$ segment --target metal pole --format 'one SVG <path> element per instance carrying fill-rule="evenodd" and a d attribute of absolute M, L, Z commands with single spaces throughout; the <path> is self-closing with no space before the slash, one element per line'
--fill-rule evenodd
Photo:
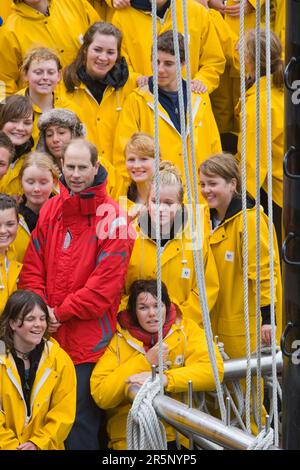
<path fill-rule="evenodd" d="M 299 0 L 286 0 L 286 46 L 285 57 L 286 61 L 285 78 L 285 153 L 283 165 L 284 169 L 283 233 L 284 239 L 282 250 L 283 266 L 284 308 L 284 332 L 282 336 L 282 350 L 284 355 L 283 378 L 282 418 L 283 432 L 283 448 L 290 450 L 300 450 L 300 373 L 299 360 L 300 356 L 298 352 L 300 344 L 300 81 L 300 4 Z"/>
<path fill-rule="evenodd" d="M 159 395 L 153 399 L 153 406 L 158 416 L 163 419 L 184 435 L 190 436 L 191 433 L 213 442 L 229 449 L 245 450 L 254 442 L 255 437 L 234 427 L 227 426 L 220 420 L 198 410 L 191 409 L 186 405 L 171 398 L 166 396 Z M 131 385 L 128 390 L 128 398 L 133 401 L 138 390 L 137 386 Z M 274 445 L 271 450 L 279 450 Z M 197 437 L 194 441 L 197 442 Z"/>
<path fill-rule="evenodd" d="M 247 358 L 241 358 L 239 359 L 235 359 L 229 360 L 224 362 L 224 382 L 241 378 L 245 377 L 245 375 L 247 368 Z M 272 357 L 271 355 L 261 356 L 261 371 L 262 375 L 266 375 L 272 372 Z M 281 351 L 277 351 L 276 358 L 277 370 L 279 373 L 282 369 L 282 355 Z M 257 370 L 257 360 L 254 356 L 250 361 L 251 372 L 251 376 L 255 375 Z"/>

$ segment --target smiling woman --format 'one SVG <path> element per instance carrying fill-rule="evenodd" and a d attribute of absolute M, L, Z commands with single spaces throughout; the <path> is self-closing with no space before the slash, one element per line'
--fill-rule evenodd
<path fill-rule="evenodd" d="M 125 98 L 137 85 L 137 74 L 129 73 L 126 61 L 121 55 L 121 48 L 122 36 L 121 31 L 111 24 L 104 22 L 97 22 L 90 27 L 84 36 L 82 45 L 74 61 L 64 69 L 63 82 L 60 86 L 68 100 L 72 101 L 80 111 L 79 115 L 86 126 L 88 139 L 94 143 L 103 157 L 112 162 L 113 143 L 116 127 Z"/>
<path fill-rule="evenodd" d="M 0 320 L 0 395 L 1 403 L 0 424 L 0 450 L 47 450 L 64 449 L 64 442 L 71 428 L 75 414 L 75 395 L 76 391 L 75 370 L 69 357 L 50 336 L 48 332 L 49 316 L 47 305 L 38 295 L 30 291 L 18 290 L 10 297 Z"/>

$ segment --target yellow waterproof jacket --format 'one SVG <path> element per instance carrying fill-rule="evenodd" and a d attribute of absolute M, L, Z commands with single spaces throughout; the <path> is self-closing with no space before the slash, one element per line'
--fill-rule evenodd
<path fill-rule="evenodd" d="M 245 14 L 245 27 L 245 31 L 249 30 L 247 29 L 255 28 L 256 16 L 256 1 L 258 0 L 248 0 L 248 2 L 252 5 L 254 9 L 251 13 L 247 14 Z M 226 15 L 224 17 L 226 21 L 233 31 L 239 36 L 240 20 L 240 16 L 234 17 Z M 236 5 L 236 2 L 233 0 L 228 0 L 227 2 L 227 6 L 231 6 Z M 265 3 L 265 0 L 260 0 L 260 3 L 261 9 Z M 263 15 L 263 11 L 262 9 L 262 13 Z"/>
<path fill-rule="evenodd" d="M 28 154 L 24 154 L 15 161 L 11 163 L 6 174 L 1 178 L 0 183 L 0 192 L 5 193 L 12 196 L 20 196 L 23 194 L 23 190 L 21 182 L 19 175 L 25 159 Z"/>
<path fill-rule="evenodd" d="M 57 86 L 53 94 L 53 108 L 61 108 L 68 109 L 74 112 L 79 116 L 80 112 L 79 108 L 70 100 L 61 93 L 59 88 Z M 32 148 L 32 152 L 36 148 L 39 138 L 38 120 L 42 114 L 42 110 L 38 106 L 32 102 L 32 105 L 34 113 L 34 119 L 32 136 L 34 141 L 34 147 Z M 23 88 L 16 93 L 23 96 L 29 96 L 29 92 L 28 88 Z"/>
<path fill-rule="evenodd" d="M 271 108 L 272 140 L 272 194 L 273 200 L 278 206 L 283 207 L 283 170 L 284 138 L 283 126 L 284 124 L 284 89 L 279 89 L 272 85 L 271 90 Z M 246 93 L 246 156 L 247 190 L 254 198 L 256 193 L 255 171 L 256 161 L 255 151 L 256 141 L 256 83 Z M 260 94 L 261 98 L 260 115 L 260 185 L 267 193 L 267 171 L 268 167 L 267 160 L 267 100 L 266 77 L 260 78 Z M 238 142 L 238 158 L 241 159 L 241 142 L 242 136 L 240 132 Z"/>
<path fill-rule="evenodd" d="M 19 223 L 16 237 L 14 241 L 11 246 L 14 248 L 16 254 L 16 258 L 19 262 L 23 263 L 23 261 L 28 245 L 29 245 L 31 233 L 27 225 L 25 220 L 21 214 L 19 214 Z"/>
<path fill-rule="evenodd" d="M 66 99 L 74 105 L 78 111 L 79 116 L 86 127 L 87 133 L 87 139 L 93 142 L 97 147 L 102 157 L 111 162 L 112 162 L 113 147 L 113 143 L 117 126 L 125 98 L 136 88 L 138 74 L 134 73 L 130 73 L 129 77 L 125 85 L 116 91 L 112 86 L 106 86 L 100 106 L 83 82 L 72 92 L 67 92 L 63 80 L 59 86 L 61 95 L 65 95 Z"/>
<path fill-rule="evenodd" d="M 51 0 L 49 8 L 50 15 L 46 16 L 29 6 L 23 2 L 12 6 L 12 13 L 0 31 L 0 80 L 6 83 L 6 94 L 9 95 L 14 93 L 21 88 L 19 70 L 28 49 L 37 46 L 45 46 L 56 50 L 64 67 L 73 61 L 83 40 L 83 36 L 90 25 L 99 20 L 99 15 L 86 0 L 68 0 L 67 2 L 59 0 Z"/>
<path fill-rule="evenodd" d="M 112 0 L 88 0 L 89 2 L 99 14 L 102 20 L 107 22 L 111 22 L 111 19 L 114 12 L 114 9 L 112 5 Z"/>
<path fill-rule="evenodd" d="M 210 237 L 210 244 L 215 260 L 220 279 L 219 295 L 216 303 L 211 312 L 211 318 L 213 335 L 218 335 L 220 341 L 224 343 L 226 353 L 232 358 L 246 356 L 244 309 L 243 268 L 243 229 L 242 212 L 232 210 L 233 214 L 228 216 L 212 233 Z M 249 205 L 247 212 L 248 236 L 248 288 L 249 292 L 248 301 L 251 344 L 251 351 L 255 351 L 256 343 L 256 311 L 255 306 L 256 290 L 256 242 L 255 237 L 256 211 L 254 203 Z M 261 207 L 260 248 L 261 252 L 260 261 L 260 307 L 270 305 L 270 250 L 268 238 L 268 220 Z M 274 238 L 274 272 L 276 303 L 277 341 L 279 340 L 281 332 L 282 306 L 281 307 L 282 293 L 280 266 L 275 230 L 273 230 Z"/>
<path fill-rule="evenodd" d="M 0 340 L 0 450 L 16 450 L 17 446 L 30 440 L 41 450 L 64 450 L 64 441 L 70 431 L 75 418 L 76 400 L 76 378 L 74 365 L 69 357 L 58 344 L 52 339 L 46 342 L 45 346 L 36 375 L 31 395 L 31 416 L 27 417 L 25 400 L 23 394 L 20 377 L 13 357 L 10 353 L 6 354 L 4 342 Z"/>
<path fill-rule="evenodd" d="M 117 323 L 117 331 L 107 348 L 103 356 L 98 360 L 91 377 L 91 393 L 97 405 L 101 408 L 107 410 L 108 421 L 107 428 L 110 441 L 108 446 L 116 450 L 126 449 L 126 420 L 131 405 L 126 397 L 126 391 L 127 387 L 125 382 L 128 377 L 134 374 L 152 370 L 145 356 L 145 351 L 142 343 L 130 335 L 128 331 L 122 329 Z M 215 389 L 214 379 L 207 348 L 204 331 L 190 319 L 184 319 L 176 322 L 164 339 L 164 343 L 169 346 L 169 354 L 170 368 L 164 372 L 168 379 L 168 384 L 164 390 L 174 398 L 182 401 L 181 393 L 187 391 L 189 379 L 193 381 L 193 391 L 210 391 Z M 219 351 L 215 348 L 219 376 L 221 381 L 223 377 L 223 363 Z M 165 423 L 166 432 L 168 441 L 175 440 L 175 433 L 173 428 Z"/>
<path fill-rule="evenodd" d="M 274 0 L 272 1 L 271 2 L 271 9 L 273 9 L 274 15 L 274 24 L 273 28 L 274 32 L 278 35 L 281 40 L 283 48 L 283 52 L 284 54 L 285 46 L 285 33 L 286 11 L 286 0 Z"/>
<path fill-rule="evenodd" d="M 0 17 L 5 21 L 11 12 L 12 0 L 1 0 L 0 9 Z"/>
<path fill-rule="evenodd" d="M 225 59 L 214 26 L 211 21 L 208 12 L 204 7 L 193 0 L 187 0 L 188 14 L 191 77 L 202 81 L 207 87 L 209 93 L 218 87 L 219 77 L 223 72 L 225 64 Z M 151 53 L 152 45 L 152 18 L 151 13 L 142 11 L 131 7 L 115 11 L 112 21 L 123 33 L 122 52 L 126 59 L 129 66 L 136 72 L 146 75 L 152 75 Z M 157 18 L 157 35 L 172 29 L 171 7 L 169 8 L 165 14 L 164 19 Z M 184 32 L 182 8 L 182 0 L 176 0 L 177 20 L 178 31 L 183 34 Z"/>
<path fill-rule="evenodd" d="M 125 159 L 124 150 L 127 143 L 133 133 L 140 131 L 148 133 L 154 137 L 154 96 L 149 90 L 148 86 L 136 89 L 129 95 L 124 104 L 116 133 L 113 156 L 114 165 L 126 181 L 128 179 L 128 175 L 125 165 Z M 213 154 L 221 151 L 221 146 L 219 133 L 211 107 L 210 100 L 208 93 L 200 94 L 192 93 L 192 101 L 194 138 L 197 169 L 204 160 Z M 183 176 L 185 175 L 184 166 L 184 161 L 181 135 L 175 127 L 166 110 L 159 104 L 158 108 L 159 116 L 159 141 L 162 158 L 163 159 L 172 161 L 180 170 Z M 189 127 L 187 122 L 186 130 L 188 149 L 190 144 Z"/>
<path fill-rule="evenodd" d="M 0 313 L 1 315 L 9 297 L 17 289 L 17 285 L 22 266 L 17 256 L 16 249 L 12 243 L 7 252 L 6 256 L 0 255 Z M 0 442 L 1 440 L 1 433 L 0 435 Z M 1 398 L 1 392 L 0 394 L 0 400 Z"/>
<path fill-rule="evenodd" d="M 202 317 L 193 258 L 192 241 L 192 236 L 190 227 L 186 217 L 186 219 L 184 227 L 180 226 L 180 222 L 176 222 L 177 230 L 174 238 L 167 242 L 161 252 L 161 259 L 162 281 L 166 284 L 171 300 L 182 312 L 183 318 L 190 318 L 202 327 Z M 124 310 L 127 304 L 129 288 L 134 281 L 140 279 L 156 279 L 157 275 L 156 266 L 156 244 L 148 235 L 147 229 L 148 219 L 148 213 L 141 216 L 136 223 L 136 227 L 137 235 L 128 268 L 125 287 L 125 291 L 118 311 Z M 219 279 L 214 259 L 211 252 L 208 241 L 208 234 L 203 228 L 202 232 L 203 246 L 203 254 L 206 288 L 206 292 L 209 310 L 212 309 L 217 299 L 219 287 Z M 204 209 L 201 214 L 204 228 Z"/>

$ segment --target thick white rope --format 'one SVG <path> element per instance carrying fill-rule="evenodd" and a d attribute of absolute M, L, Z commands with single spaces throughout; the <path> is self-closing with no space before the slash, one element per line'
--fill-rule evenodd
<path fill-rule="evenodd" d="M 245 32 L 244 25 L 244 20 L 245 10 L 244 3 L 243 0 L 240 4 L 240 36 L 239 41 L 240 63 L 240 76 L 241 98 L 241 152 L 241 164 L 242 186 L 242 203 L 243 225 L 243 275 L 244 297 L 244 312 L 245 328 L 246 350 L 247 367 L 246 378 L 245 406 L 246 410 L 246 425 L 248 432 L 251 432 L 250 414 L 251 378 L 250 357 L 251 353 L 250 338 L 249 309 L 248 311 L 248 235 L 247 212 L 246 181 L 246 98 L 245 75 L 245 65 L 244 36 Z"/>
<path fill-rule="evenodd" d="M 153 406 L 153 400 L 160 392 L 160 380 L 158 375 L 153 382 L 151 378 L 147 379 L 138 392 L 134 400 L 131 408 L 128 414 L 127 421 L 127 428 L 126 432 L 127 440 L 127 450 L 167 450 L 166 432 L 164 426 L 159 420 Z"/>
<path fill-rule="evenodd" d="M 159 102 L 158 89 L 158 76 L 157 53 L 157 13 L 156 0 L 152 2 L 152 42 L 153 46 L 152 55 L 153 79 L 154 109 L 154 129 L 155 151 L 155 190 L 156 212 L 155 222 L 156 230 L 156 248 L 157 282 L 157 295 L 158 325 L 158 368 L 161 385 L 161 394 L 164 394 L 163 381 L 163 348 L 162 350 L 163 336 L 161 290 L 161 283 L 162 279 L 161 268 L 161 244 L 160 221 L 159 211 L 160 203 L 160 177 L 159 168 L 160 164 L 159 147 L 158 106 Z"/>
<path fill-rule="evenodd" d="M 193 134 L 193 116 L 191 102 L 191 89 L 190 66 L 188 38 L 187 9 L 186 0 L 183 0 L 184 35 L 185 58 L 187 77 L 187 110 L 189 126 L 191 155 L 196 207 L 196 224 L 197 236 L 195 237 L 195 229 L 194 216 L 191 210 L 189 214 L 192 234 L 193 257 L 196 275 L 197 286 L 199 294 L 199 298 L 210 361 L 212 366 L 222 420 L 225 422 L 226 418 L 226 411 L 222 389 L 218 373 L 209 313 L 207 302 L 203 263 L 202 241 L 201 230 L 201 218 L 198 201 L 197 184 L 197 171 L 196 167 Z M 176 69 L 180 116 L 180 121 L 186 181 L 189 208 L 193 208 L 193 203 L 189 165 L 189 159 L 187 146 L 186 125 L 182 82 L 180 56 L 179 52 L 178 35 L 175 0 L 171 0 L 171 6 L 174 47 L 176 62 Z"/>
<path fill-rule="evenodd" d="M 260 234 L 260 154 L 260 76 L 261 46 L 260 39 L 260 14 L 261 16 L 260 0 L 256 0 L 256 29 L 255 33 L 256 37 L 256 54 L 255 73 L 256 95 L 256 138 L 255 142 L 256 146 L 256 333 L 257 355 L 257 402 L 262 404 L 261 370 L 261 314 L 260 303 L 261 299 L 260 290 L 260 259 L 261 255 Z M 257 416 L 257 424 L 260 432 L 262 428 L 262 411 L 259 405 Z"/>
<path fill-rule="evenodd" d="M 256 437 L 254 442 L 246 449 L 248 450 L 266 450 L 270 449 L 271 446 L 273 446 L 274 436 L 274 432 L 272 428 L 271 427 L 267 433 L 263 429 Z"/>
<path fill-rule="evenodd" d="M 272 333 L 271 338 L 272 360 L 273 395 L 274 426 L 275 446 L 279 445 L 278 413 L 277 392 L 277 384 L 276 345 L 275 307 L 275 296 L 274 273 L 274 256 L 273 223 L 272 192 L 272 131 L 271 108 L 271 63 L 270 40 L 270 0 L 266 0 L 265 4 L 266 14 L 266 70 L 267 92 L 267 144 L 268 166 L 268 173 L 267 177 L 268 185 L 268 218 L 269 236 L 270 258 L 270 287 L 271 309 L 271 323 Z"/>

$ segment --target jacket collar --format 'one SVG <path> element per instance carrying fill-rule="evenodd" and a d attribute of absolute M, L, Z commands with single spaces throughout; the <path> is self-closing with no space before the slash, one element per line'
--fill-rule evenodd
<path fill-rule="evenodd" d="M 81 191 L 81 192 L 71 195 L 70 190 L 67 185 L 64 176 L 62 175 L 59 181 L 60 193 L 57 197 L 61 197 L 63 205 L 63 212 L 72 214 L 76 213 L 85 216 L 96 215 L 97 206 L 105 201 L 107 197 L 106 185 L 107 181 L 107 171 L 100 165 L 92 186 Z"/>
<path fill-rule="evenodd" d="M 239 196 L 235 196 L 231 201 L 226 211 L 224 219 L 221 221 L 220 225 L 229 219 L 240 213 L 242 210 L 242 198 Z M 247 209 L 252 209 L 255 205 L 255 201 L 251 196 L 247 195 L 246 205 Z M 216 213 L 216 209 L 211 209 L 210 212 L 210 218 L 212 221 L 212 219 Z"/>

